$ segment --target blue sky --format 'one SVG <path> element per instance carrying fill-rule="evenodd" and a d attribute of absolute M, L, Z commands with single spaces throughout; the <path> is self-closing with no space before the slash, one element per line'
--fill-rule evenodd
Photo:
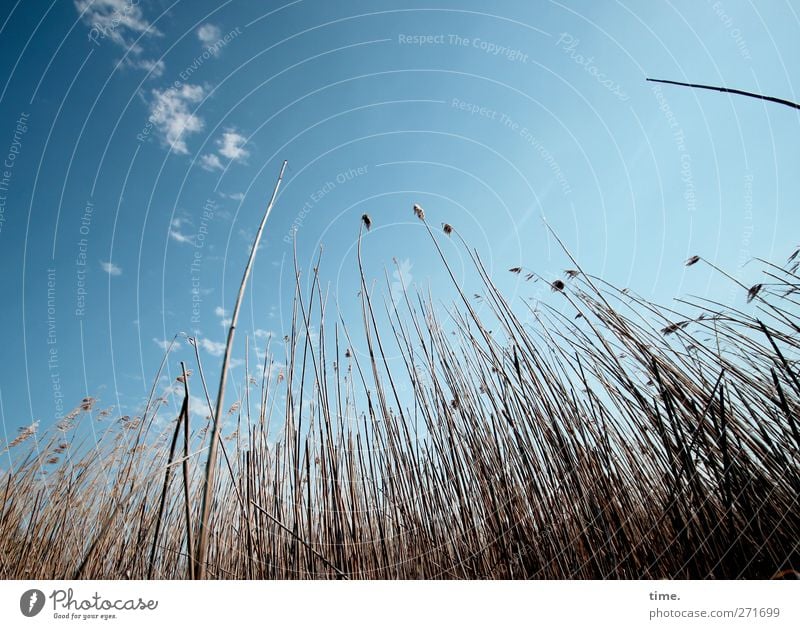
<path fill-rule="evenodd" d="M 271 333 L 279 340 L 288 330 L 293 282 L 291 232 L 296 229 L 299 265 L 306 272 L 324 243 L 321 273 L 331 309 L 358 324 L 355 245 L 362 213 L 369 213 L 375 225 L 364 241 L 364 261 L 380 292 L 386 269 L 390 296 L 403 279 L 447 302 L 453 295 L 411 205 L 420 202 L 433 226 L 451 222 L 480 253 L 497 282 L 517 304 L 547 295 L 506 270 L 519 264 L 551 277 L 570 265 L 547 236 L 541 217 L 546 217 L 585 269 L 661 303 L 694 294 L 741 306 L 744 297 L 701 267 L 683 268 L 687 256 L 697 253 L 748 280 L 756 270 L 742 265 L 755 255 L 781 262 L 798 242 L 800 184 L 799 111 L 752 99 L 645 83 L 645 76 L 734 87 L 799 101 L 796 64 L 800 54 L 800 18 L 790 2 L 504 2 L 492 7 L 478 1 L 363 1 L 229 2 L 138 0 L 19 0 L 0 8 L 0 103 L 2 307 L 0 321 L 4 359 L 0 364 L 3 441 L 34 420 L 50 425 L 89 394 L 119 415 L 139 412 L 169 339 L 182 332 L 198 336 L 208 377 L 215 380 L 230 310 L 257 224 L 284 158 L 290 165 L 258 255 L 238 333 L 234 382 L 241 382 L 246 334 L 255 361 Z M 468 294 L 474 282 L 459 247 L 444 235 L 441 242 Z M 162 387 L 168 387 L 189 348 L 181 336 Z"/>

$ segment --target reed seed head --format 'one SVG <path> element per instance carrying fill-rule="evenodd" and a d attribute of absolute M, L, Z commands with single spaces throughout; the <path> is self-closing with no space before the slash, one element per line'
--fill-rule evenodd
<path fill-rule="evenodd" d="M 19 432 L 18 436 L 10 443 L 8 444 L 8 448 L 14 447 L 25 441 L 35 434 L 39 424 L 39 420 L 33 422 L 30 426 L 24 427 L 19 428 L 18 432 Z"/>
<path fill-rule="evenodd" d="M 750 303 L 759 293 L 763 287 L 763 283 L 759 283 L 754 285 L 748 290 L 747 297 L 747 303 Z"/>
<path fill-rule="evenodd" d="M 687 321 L 681 321 L 683 322 L 678 322 L 670 324 L 661 329 L 661 333 L 667 336 L 677 331 L 686 327 L 690 323 Z"/>

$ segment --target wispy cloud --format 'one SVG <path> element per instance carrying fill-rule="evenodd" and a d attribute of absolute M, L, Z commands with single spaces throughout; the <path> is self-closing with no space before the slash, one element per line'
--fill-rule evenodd
<path fill-rule="evenodd" d="M 221 37 L 221 30 L 215 24 L 207 23 L 202 25 L 197 29 L 196 34 L 199 40 L 206 46 L 210 46 L 218 41 Z"/>
<path fill-rule="evenodd" d="M 158 347 L 164 351 L 167 351 L 170 347 L 171 343 L 172 345 L 172 351 L 180 347 L 180 343 L 176 341 L 172 344 L 172 341 L 165 340 L 159 339 L 154 337 L 152 340 Z"/>
<path fill-rule="evenodd" d="M 170 229 L 169 234 L 170 238 L 181 244 L 194 244 L 194 237 L 189 235 L 184 234 L 177 229 Z"/>
<path fill-rule="evenodd" d="M 219 158 L 215 153 L 201 155 L 200 164 L 203 169 L 210 171 L 219 170 L 223 170 L 224 167 Z"/>
<path fill-rule="evenodd" d="M 210 340 L 206 338 L 201 338 L 198 342 L 200 347 L 207 352 L 213 356 L 218 357 L 222 356 L 224 352 L 225 348 L 225 344 L 220 342 L 215 342 Z"/>
<path fill-rule="evenodd" d="M 246 137 L 238 132 L 234 128 L 229 128 L 224 131 L 221 137 L 216 139 L 217 153 L 211 153 L 203 155 L 200 159 L 200 164 L 202 168 L 211 171 L 225 169 L 220 156 L 232 162 L 244 162 L 250 153 L 244 147 L 247 141 Z"/>
<path fill-rule="evenodd" d="M 404 288 L 408 290 L 413 280 L 411 270 L 413 266 L 412 262 L 407 258 L 400 262 L 392 273 L 393 279 L 391 286 L 391 297 L 393 302 L 396 303 L 403 297 Z"/>
<path fill-rule="evenodd" d="M 122 274 L 122 269 L 118 266 L 109 261 L 101 261 L 100 265 L 103 270 L 110 275 L 114 276 L 118 276 Z"/>
<path fill-rule="evenodd" d="M 138 53 L 141 50 L 132 43 L 142 33 L 151 36 L 162 35 L 144 16 L 138 1 L 130 0 L 75 0 L 74 4 L 82 19 L 92 30 L 89 35 L 90 40 L 97 38 L 107 38 L 119 45 Z"/>
<path fill-rule="evenodd" d="M 172 218 L 168 232 L 171 239 L 179 243 L 194 245 L 196 240 L 194 235 L 185 233 L 188 231 L 191 232 L 193 223 L 188 213 L 183 210 L 178 210 L 178 215 Z"/>
<path fill-rule="evenodd" d="M 190 105 L 200 102 L 205 95 L 204 89 L 199 85 L 184 84 L 178 88 L 172 87 L 162 90 L 156 89 L 152 90 L 153 99 L 150 105 L 150 121 L 162 134 L 162 141 L 177 153 L 188 154 L 188 150 L 185 140 L 186 136 L 201 131 L 204 127 L 204 120 L 190 111 Z"/>
<path fill-rule="evenodd" d="M 204 398 L 190 394 L 189 405 L 190 413 L 202 419 L 210 419 L 211 417 L 207 400 Z"/>
<path fill-rule="evenodd" d="M 163 75 L 165 71 L 165 64 L 163 60 L 145 59 L 132 59 L 128 57 L 125 62 L 128 67 L 145 70 L 150 73 L 150 78 L 157 78 Z"/>
<path fill-rule="evenodd" d="M 246 140 L 244 136 L 232 129 L 228 129 L 223 134 L 222 138 L 217 140 L 217 145 L 220 147 L 219 152 L 222 156 L 234 161 L 242 161 L 249 156 L 249 152 L 244 147 Z"/>
<path fill-rule="evenodd" d="M 221 319 L 220 323 L 223 327 L 227 327 L 231 324 L 232 320 L 229 316 L 229 313 L 223 308 L 218 305 L 215 309 L 215 315 Z"/>
<path fill-rule="evenodd" d="M 89 27 L 88 40 L 98 47 L 107 40 L 126 50 L 128 54 L 124 58 L 124 66 L 149 71 L 154 78 L 164 74 L 165 65 L 162 60 L 140 58 L 144 51 L 140 42 L 149 37 L 159 36 L 163 34 L 145 18 L 138 0 L 74 0 L 74 4 L 84 23 Z"/>

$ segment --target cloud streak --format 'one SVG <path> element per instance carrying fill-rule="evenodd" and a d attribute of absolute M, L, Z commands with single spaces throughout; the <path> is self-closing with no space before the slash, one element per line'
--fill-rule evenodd
<path fill-rule="evenodd" d="M 163 75 L 166 66 L 162 60 L 144 59 L 140 58 L 144 50 L 140 42 L 149 37 L 159 36 L 163 34 L 145 18 L 138 0 L 74 0 L 74 6 L 80 15 L 80 19 L 89 27 L 88 38 L 95 46 L 100 46 L 106 39 L 128 52 L 124 59 L 124 65 L 131 68 L 145 70 L 155 77 Z"/>
<path fill-rule="evenodd" d="M 89 39 L 93 41 L 98 38 L 109 39 L 118 45 L 138 54 L 142 49 L 133 42 L 140 35 L 157 36 L 162 34 L 146 20 L 138 3 L 131 0 L 75 0 L 74 4 L 84 23 L 92 29 L 89 34 Z"/>
<path fill-rule="evenodd" d="M 215 153 L 204 154 L 200 159 L 200 163 L 201 167 L 208 171 L 221 170 L 225 168 L 220 156 L 232 162 L 244 162 L 250 154 L 248 150 L 244 148 L 247 141 L 246 137 L 238 132 L 234 128 L 229 128 L 224 131 L 221 137 L 215 141 L 218 151 Z"/>
<path fill-rule="evenodd" d="M 218 357 L 222 356 L 224 352 L 225 348 L 225 344 L 220 342 L 215 342 L 210 340 L 206 338 L 201 338 L 198 342 L 199 346 L 204 350 L 213 356 Z"/>
<path fill-rule="evenodd" d="M 180 347 L 180 343 L 176 341 L 174 343 L 171 341 L 159 339 L 154 337 L 152 340 L 158 347 L 164 351 L 169 350 L 172 344 L 172 351 Z"/>
<path fill-rule="evenodd" d="M 162 141 L 175 152 L 181 154 L 189 154 L 186 142 L 186 136 L 202 131 L 204 127 L 204 120 L 190 110 L 190 106 L 201 102 L 205 95 L 204 89 L 197 85 L 185 84 L 179 87 L 170 87 L 163 90 L 153 89 L 149 119 L 162 135 Z"/>
<path fill-rule="evenodd" d="M 207 23 L 202 25 L 197 29 L 196 34 L 198 38 L 205 46 L 209 46 L 217 42 L 221 37 L 221 31 L 215 24 Z"/>
<path fill-rule="evenodd" d="M 222 156 L 234 161 L 243 161 L 249 156 L 249 152 L 244 147 L 246 140 L 244 136 L 232 129 L 224 131 L 222 138 L 216 141 L 219 147 L 219 152 Z"/>
<path fill-rule="evenodd" d="M 211 153 L 202 155 L 200 159 L 200 164 L 203 169 L 210 171 L 219 170 L 223 170 L 224 166 L 221 162 L 219 158 L 216 154 Z"/>
<path fill-rule="evenodd" d="M 101 268 L 107 273 L 112 276 L 118 276 L 122 274 L 122 270 L 120 267 L 109 261 L 101 261 L 100 264 Z"/>

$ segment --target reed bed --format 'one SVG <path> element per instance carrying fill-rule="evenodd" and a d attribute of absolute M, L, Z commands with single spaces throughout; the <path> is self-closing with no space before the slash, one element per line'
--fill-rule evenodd
<path fill-rule="evenodd" d="M 521 266 L 510 270 L 530 282 L 547 282 L 551 299 L 526 312 L 504 299 L 478 256 L 449 223 L 434 231 L 420 206 L 413 206 L 452 280 L 458 297 L 442 322 L 431 297 L 405 290 L 398 300 L 375 298 L 361 263 L 360 244 L 373 220 L 364 215 L 359 240 L 361 320 L 352 328 L 330 309 L 316 266 L 303 281 L 298 270 L 290 331 L 283 343 L 270 342 L 262 364 L 246 363 L 240 399 L 220 418 L 197 352 L 190 371 L 184 364 L 172 393 L 182 401 L 177 417 L 168 417 L 168 400 L 153 393 L 140 417 L 115 419 L 86 398 L 60 425 L 42 433 L 30 425 L 9 446 L 14 465 L 0 476 L 0 579 L 179 579 L 203 576 L 220 579 L 599 579 L 766 578 L 795 575 L 800 563 L 800 426 L 799 337 L 797 253 L 783 267 L 762 262 L 766 280 L 754 287 L 738 286 L 751 305 L 740 310 L 699 299 L 666 309 L 588 274 L 572 260 L 562 279 L 547 280 Z M 443 238 L 457 239 L 482 285 L 482 293 L 463 295 L 440 247 Z M 198 413 L 219 420 L 217 473 L 204 475 L 214 420 L 198 421 Z M 206 478 L 211 479 L 205 554 L 197 549 Z M 190 386 L 205 402 L 203 409 L 190 409 Z M 366 351 L 353 350 L 356 329 Z M 694 256 L 688 266 L 710 264 Z"/>

